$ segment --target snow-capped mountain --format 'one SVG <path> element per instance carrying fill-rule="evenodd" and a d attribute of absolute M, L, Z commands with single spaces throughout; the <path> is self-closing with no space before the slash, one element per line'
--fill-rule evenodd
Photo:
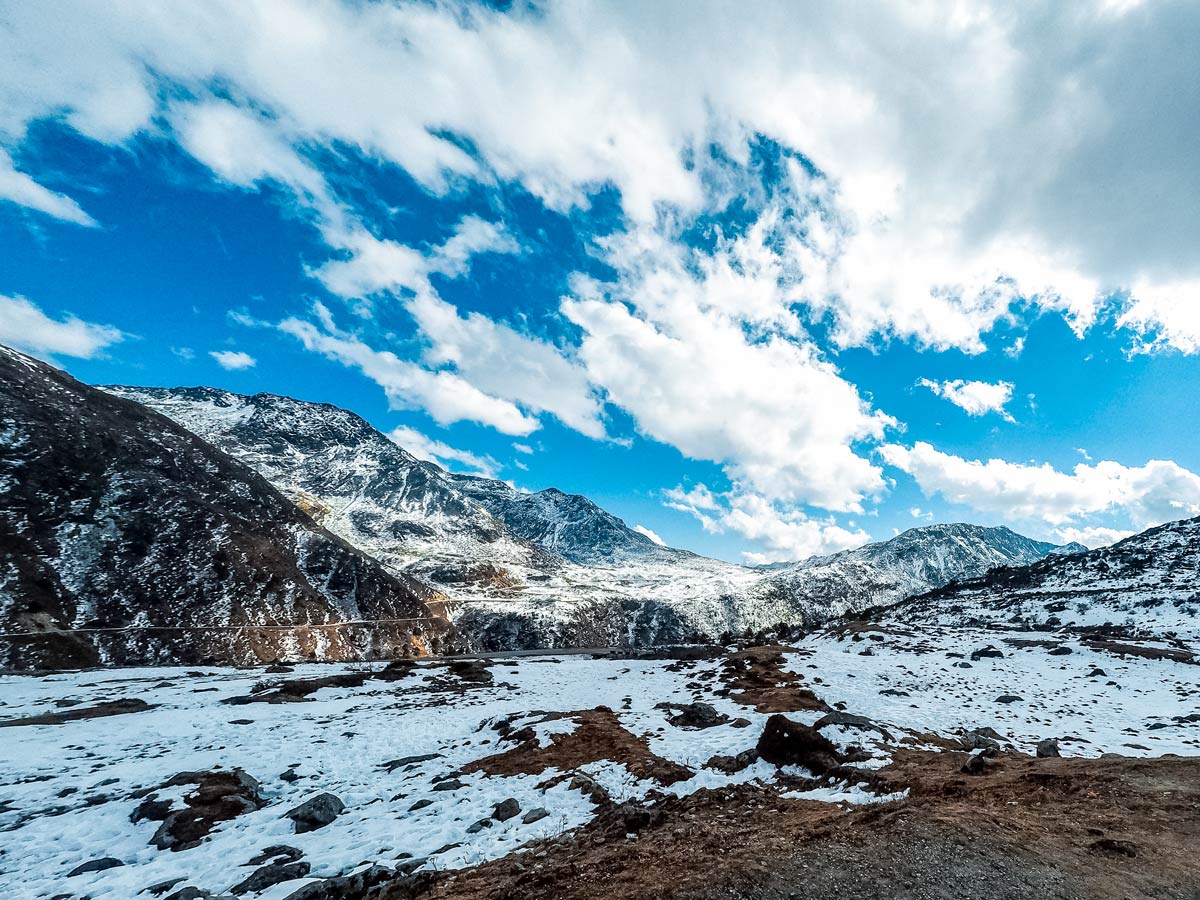
<path fill-rule="evenodd" d="M 895 601 L 956 579 L 978 575 L 995 566 L 1027 563 L 1057 548 L 999 528 L 953 525 L 913 529 L 887 542 L 796 564 L 765 569 L 744 567 L 657 545 L 586 498 L 552 489 L 527 494 L 495 479 L 453 474 L 411 455 L 359 417 L 336 407 L 267 394 L 245 396 L 207 388 L 109 388 L 110 392 L 151 406 L 254 468 L 335 533 L 376 558 L 428 580 L 453 597 L 457 629 L 474 646 L 490 649 L 598 644 L 641 645 L 764 628 L 779 623 L 816 623 L 847 611 Z"/>
<path fill-rule="evenodd" d="M 411 577 L 387 572 L 378 563 L 318 525 L 256 473 L 155 411 L 80 383 L 56 368 L 0 347 L 0 626 L 9 636 L 0 643 L 0 665 L 18 667 L 216 660 L 239 663 L 281 656 L 349 659 L 370 650 L 399 654 L 417 650 L 423 641 L 445 629 L 426 605 L 442 598 Z M 336 624 L 360 619 L 397 621 L 365 631 Z"/>
<path fill-rule="evenodd" d="M 1055 554 L 1026 566 L 997 568 L 980 577 L 955 583 L 911 599 L 888 612 L 907 621 L 952 624 L 988 623 L 1018 626 L 1073 628 L 1113 627 L 1126 633 L 1200 635 L 1200 517 L 1165 524 L 1132 536 L 1110 546 L 1069 555 Z"/>

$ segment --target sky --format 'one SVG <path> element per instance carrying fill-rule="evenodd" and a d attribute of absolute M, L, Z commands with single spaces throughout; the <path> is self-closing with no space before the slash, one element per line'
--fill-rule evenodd
<path fill-rule="evenodd" d="M 483 472 L 532 491 L 551 486 L 583 494 L 665 543 L 736 562 L 765 563 L 833 552 L 937 521 L 1005 525 L 1039 539 L 1099 546 L 1162 522 L 1200 514 L 1200 364 L 1200 53 L 1200 7 L 1189 3 L 1086 0 L 1076 3 L 465 3 L 212 1 L 190 4 L 127 2 L 0 3 L 0 339 L 96 384 L 205 385 L 333 403 L 357 412 L 408 450 L 460 472 Z"/>

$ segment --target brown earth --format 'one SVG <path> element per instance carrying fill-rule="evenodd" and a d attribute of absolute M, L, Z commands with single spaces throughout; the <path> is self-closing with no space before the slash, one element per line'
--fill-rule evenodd
<path fill-rule="evenodd" d="M 791 712 L 802 710 L 817 710 L 826 711 L 830 708 L 808 688 L 803 686 L 805 676 L 784 670 L 783 648 L 774 646 L 752 648 L 730 654 L 722 665 L 722 678 L 731 690 L 730 699 L 753 708 L 760 713 Z M 821 679 L 815 678 L 813 684 L 819 684 Z M 789 648 L 791 653 L 804 652 Z"/>
<path fill-rule="evenodd" d="M 967 900 L 1199 900 L 1200 888 L 1200 759 L 1038 759 L 1006 753 L 981 777 L 961 774 L 967 753 L 900 750 L 894 763 L 878 773 L 879 789 L 908 788 L 909 798 L 864 809 L 782 798 L 772 789 L 743 786 L 681 798 L 662 798 L 650 812 L 610 805 L 583 829 L 467 871 L 387 884 L 369 894 L 372 900 L 404 900 L 414 896 L 468 900 L 532 898 L 630 900 L 714 900 L 718 898 L 824 900 Z"/>

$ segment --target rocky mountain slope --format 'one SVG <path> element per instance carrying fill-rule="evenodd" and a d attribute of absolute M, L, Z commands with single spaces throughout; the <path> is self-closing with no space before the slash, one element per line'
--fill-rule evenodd
<path fill-rule="evenodd" d="M 894 601 L 997 566 L 1025 564 L 1059 548 L 998 528 L 952 525 L 913 529 L 887 542 L 787 566 L 756 570 L 657 545 L 584 497 L 551 489 L 527 493 L 494 479 L 454 474 L 408 453 L 356 415 L 336 407 L 267 394 L 248 396 L 207 388 L 108 387 L 107 391 L 151 406 L 257 470 L 332 531 L 383 562 L 432 582 L 455 598 L 454 614 L 462 636 L 478 649 L 654 644 L 763 628 L 780 622 L 813 624 L 850 610 Z"/>
<path fill-rule="evenodd" d="M 752 593 L 757 603 L 779 605 L 778 621 L 816 624 L 836 615 L 894 602 L 961 579 L 979 576 L 996 567 L 1024 566 L 1052 554 L 1069 554 L 1087 550 L 1080 544 L 1059 545 L 1033 540 L 1004 527 L 988 527 L 961 523 L 914 527 L 889 540 L 827 556 L 815 557 L 798 563 L 770 567 L 769 573 Z"/>
<path fill-rule="evenodd" d="M 0 665 L 18 667 L 199 661 L 248 662 L 285 656 L 349 660 L 369 652 L 403 654 L 416 651 L 441 628 L 427 605 L 440 597 L 406 574 L 394 574 L 317 524 L 255 472 L 153 410 L 80 383 L 56 368 L 0 347 L 0 631 Z M 365 631 L 336 624 L 360 619 L 401 620 Z"/>
<path fill-rule="evenodd" d="M 1078 629 L 1104 628 L 1129 634 L 1200 635 L 1200 517 L 1157 526 L 1107 547 L 1070 555 L 1051 555 L 1027 566 L 995 568 L 983 576 L 955 583 L 914 598 L 891 610 L 890 614 L 909 622 L 980 623 Z"/>

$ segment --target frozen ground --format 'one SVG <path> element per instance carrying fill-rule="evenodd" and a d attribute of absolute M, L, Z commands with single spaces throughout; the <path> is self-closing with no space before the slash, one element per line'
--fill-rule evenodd
<path fill-rule="evenodd" d="M 309 879 L 287 881 L 253 897 L 281 900 L 311 880 L 414 858 L 430 868 L 462 868 L 510 853 L 531 840 L 570 830 L 590 820 L 596 808 L 587 792 L 554 770 L 518 775 L 457 774 L 458 787 L 433 789 L 471 762 L 512 749 L 491 725 L 512 716 L 515 729 L 533 722 L 538 744 L 546 748 L 578 726 L 574 719 L 540 716 L 610 707 L 626 732 L 645 739 L 650 755 L 687 767 L 691 776 L 667 786 L 633 776 L 624 761 L 600 759 L 577 767 L 619 802 L 657 789 L 677 794 L 749 780 L 772 782 L 780 775 L 762 760 L 731 776 L 704 766 L 709 759 L 753 748 L 768 716 L 727 696 L 723 661 L 625 660 L 569 655 L 492 661 L 490 684 L 457 678 L 441 663 L 424 663 L 398 680 L 367 679 L 360 687 L 323 687 L 303 702 L 233 705 L 220 701 L 246 695 L 265 677 L 261 671 L 144 669 L 0 678 L 0 719 L 13 720 L 128 698 L 144 700 L 151 710 L 54 724 L 21 724 L 0 729 L 0 896 L 16 898 L 89 897 L 93 900 L 125 900 L 173 878 L 220 894 L 251 873 L 246 861 L 271 844 L 295 847 L 313 868 Z M 875 756 L 863 768 L 886 765 L 889 748 L 899 741 L 921 744 L 964 728 L 992 727 L 1026 753 L 1047 736 L 1061 738 L 1064 755 L 1200 755 L 1198 666 L 1168 659 L 1116 655 L 1048 635 L 935 629 L 914 633 L 870 631 L 810 638 L 787 654 L 785 666 L 827 703 L 873 718 L 890 732 L 826 729 L 840 744 L 861 743 Z M 146 788 L 177 806 L 191 787 L 160 788 L 176 772 L 241 768 L 261 782 L 266 806 L 221 823 L 198 847 L 175 852 L 148 845 L 159 823 L 130 819 Z M 320 830 L 297 835 L 283 812 L 324 791 L 338 795 L 347 808 Z M 729 723 L 699 730 L 674 727 L 656 704 L 698 701 L 748 725 Z M 797 792 L 793 781 L 789 795 L 841 803 L 880 799 L 851 784 Z M 471 827 L 509 797 L 520 803 L 522 815 L 470 832 Z M 300 666 L 284 680 L 368 671 L 368 667 Z M 99 857 L 115 857 L 123 866 L 67 877 L 72 868 Z M 388 770 L 388 761 L 429 754 L 437 757 Z M 549 815 L 526 825 L 523 814 L 539 807 Z M 811 724 L 821 713 L 805 710 L 789 717 Z M 1004 656 L 971 656 L 990 646 Z M 279 778 L 290 767 L 299 777 L 292 782 Z"/>

